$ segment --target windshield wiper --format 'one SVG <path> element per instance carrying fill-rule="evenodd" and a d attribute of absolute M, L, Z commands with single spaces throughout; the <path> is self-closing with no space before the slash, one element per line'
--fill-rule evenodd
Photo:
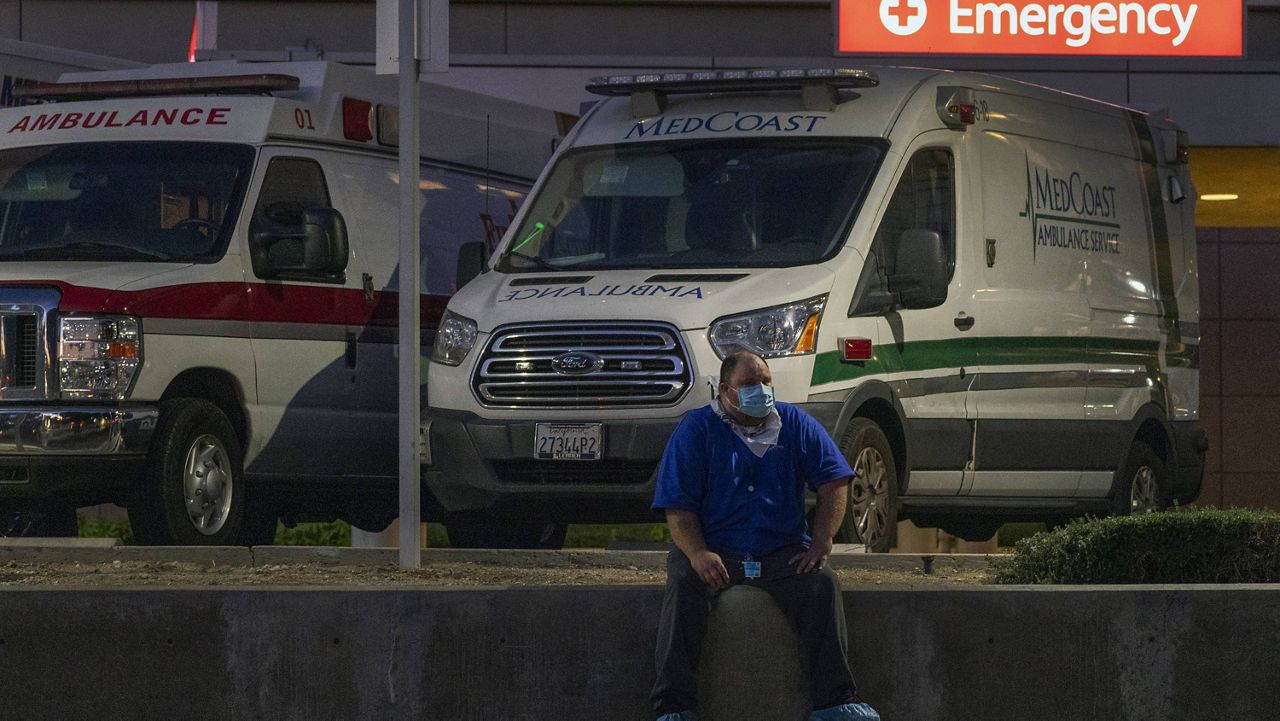
<path fill-rule="evenodd" d="M 512 250 L 506 253 L 504 257 L 514 257 L 529 261 L 533 263 L 544 270 L 555 271 L 560 271 L 566 268 L 549 262 L 539 257 Z"/>
<path fill-rule="evenodd" d="M 75 255 L 75 251 L 97 251 L 103 254 L 137 258 L 144 258 L 164 261 L 169 260 L 172 256 L 162 253 L 130 246 L 96 241 L 79 241 L 60 245 L 32 248 L 20 253 L 5 256 L 11 258 L 46 258 L 53 257 L 64 260 L 80 260 L 84 258 L 66 257 Z"/>

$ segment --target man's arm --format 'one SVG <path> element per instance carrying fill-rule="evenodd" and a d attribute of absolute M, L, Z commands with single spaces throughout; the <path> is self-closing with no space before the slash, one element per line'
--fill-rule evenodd
<path fill-rule="evenodd" d="M 694 570 L 705 584 L 712 588 L 722 588 L 730 584 L 729 575 L 720 556 L 707 548 L 698 517 L 691 511 L 675 509 L 665 509 L 668 526 L 677 547 L 685 554 Z"/>
<path fill-rule="evenodd" d="M 833 548 L 833 539 L 844 518 L 847 504 L 847 489 L 851 478 L 846 478 L 826 483 L 817 488 L 817 502 L 815 510 L 811 544 L 805 552 L 792 558 L 789 563 L 797 566 L 797 573 L 803 573 L 823 568 Z"/>

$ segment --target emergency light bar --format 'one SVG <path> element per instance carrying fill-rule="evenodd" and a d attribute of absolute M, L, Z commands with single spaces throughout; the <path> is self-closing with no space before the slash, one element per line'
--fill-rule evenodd
<path fill-rule="evenodd" d="M 14 87 L 13 94 L 17 97 L 39 100 L 63 101 L 121 97 L 134 97 L 226 93 L 247 93 L 262 94 L 277 91 L 293 91 L 299 88 L 300 82 L 297 77 L 279 74 L 252 74 L 247 75 L 128 80 L 80 82 L 76 83 L 36 83 Z"/>
<path fill-rule="evenodd" d="M 838 89 L 874 87 L 880 85 L 876 73 L 861 70 L 837 68 L 794 68 L 681 72 L 610 76 L 593 78 L 586 88 L 590 93 L 606 96 L 631 96 L 633 113 L 639 118 L 660 114 L 665 106 L 665 95 L 729 92 L 801 91 L 806 110 L 832 110 L 838 103 Z"/>

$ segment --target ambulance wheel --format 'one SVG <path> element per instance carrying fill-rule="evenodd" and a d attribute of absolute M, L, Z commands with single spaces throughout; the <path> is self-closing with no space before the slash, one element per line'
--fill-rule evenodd
<path fill-rule="evenodd" d="M 1151 446 L 1142 441 L 1134 441 L 1115 484 L 1117 491 L 1113 498 L 1114 512 L 1118 515 L 1128 515 L 1160 511 L 1169 508 L 1172 502 L 1172 482 L 1164 461 Z"/>
<path fill-rule="evenodd" d="M 842 543 L 863 543 L 871 552 L 886 552 L 892 547 L 898 514 L 897 472 L 893 453 L 887 437 L 875 422 L 865 418 L 854 418 L 839 440 L 838 446 L 857 475 L 848 486 L 848 501 L 845 518 L 835 540 Z"/>
<path fill-rule="evenodd" d="M 567 524 L 549 522 L 543 523 L 527 523 L 511 522 L 471 513 L 454 515 L 444 521 L 451 548 L 493 548 L 558 550 L 562 548 L 567 532 Z"/>
<path fill-rule="evenodd" d="M 240 443 L 226 415 L 213 403 L 201 399 L 181 398 L 161 402 L 159 419 L 143 476 L 129 504 L 129 517 L 136 539 L 147 545 L 251 545 L 270 541 L 276 520 L 264 513 L 249 519 Z"/>

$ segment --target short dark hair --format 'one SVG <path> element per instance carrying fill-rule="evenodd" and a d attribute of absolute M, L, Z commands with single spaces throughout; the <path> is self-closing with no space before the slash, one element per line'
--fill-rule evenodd
<path fill-rule="evenodd" d="M 749 358 L 754 358 L 759 360 L 767 366 L 767 362 L 759 355 L 747 350 L 740 349 L 729 354 L 723 359 L 720 369 L 719 381 L 726 384 L 738 365 L 743 361 Z"/>

